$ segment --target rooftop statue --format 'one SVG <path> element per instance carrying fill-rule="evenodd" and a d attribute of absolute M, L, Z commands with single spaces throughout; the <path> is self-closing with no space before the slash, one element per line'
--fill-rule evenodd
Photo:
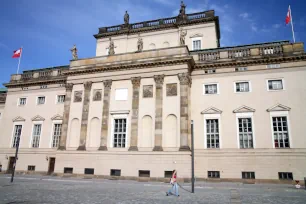
<path fill-rule="evenodd" d="M 129 24 L 129 15 L 127 11 L 126 12 L 124 16 L 124 21 L 125 25 Z"/>
<path fill-rule="evenodd" d="M 73 57 L 73 60 L 77 60 L 78 58 L 76 45 L 74 45 L 73 48 L 70 49 L 71 52 Z"/>
<path fill-rule="evenodd" d="M 185 12 L 186 6 L 182 0 L 181 3 L 180 14 L 178 15 L 182 16 L 186 15 L 186 10 Z"/>

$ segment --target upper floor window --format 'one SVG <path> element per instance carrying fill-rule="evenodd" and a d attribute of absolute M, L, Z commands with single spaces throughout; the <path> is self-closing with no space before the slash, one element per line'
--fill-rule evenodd
<path fill-rule="evenodd" d="M 54 124 L 53 132 L 52 141 L 52 148 L 54 148 L 58 147 L 60 140 L 61 132 L 62 124 Z"/>
<path fill-rule="evenodd" d="M 19 145 L 20 138 L 22 130 L 22 125 L 15 125 L 14 129 L 13 142 L 12 146 L 14 147 L 18 147 L 16 146 Z"/>
<path fill-rule="evenodd" d="M 253 148 L 253 135 L 252 122 L 252 118 L 238 118 L 238 126 L 239 134 L 240 148 Z"/>
<path fill-rule="evenodd" d="M 115 100 L 119 101 L 126 100 L 127 100 L 128 96 L 128 89 L 116 89 L 115 94 Z"/>
<path fill-rule="evenodd" d="M 265 66 L 268 68 L 280 68 L 280 64 L 269 64 Z"/>
<path fill-rule="evenodd" d="M 264 53 L 265 55 L 272 54 L 274 53 L 274 49 L 272 48 L 266 48 L 265 50 L 264 48 Z"/>
<path fill-rule="evenodd" d="M 274 80 L 268 80 L 268 90 L 283 90 L 283 80 L 281 79 L 278 79 Z"/>
<path fill-rule="evenodd" d="M 219 148 L 219 120 L 217 119 L 206 119 L 206 132 L 207 148 Z"/>
<path fill-rule="evenodd" d="M 18 105 L 21 106 L 26 105 L 27 98 L 19 98 L 19 102 Z"/>
<path fill-rule="evenodd" d="M 247 71 L 247 67 L 237 67 L 239 68 L 235 68 L 235 70 L 236 72 L 241 71 Z"/>
<path fill-rule="evenodd" d="M 218 84 L 207 84 L 205 85 L 204 86 L 204 93 L 205 95 L 210 94 L 217 94 L 219 93 L 218 88 Z"/>
<path fill-rule="evenodd" d="M 57 98 L 57 103 L 64 103 L 65 101 L 65 95 L 58 95 Z"/>
<path fill-rule="evenodd" d="M 39 97 L 37 99 L 37 104 L 40 105 L 45 104 L 45 97 L 43 96 Z"/>
<path fill-rule="evenodd" d="M 238 92 L 250 92 L 250 86 L 249 82 L 236 82 L 235 85 L 236 86 L 235 91 Z"/>
<path fill-rule="evenodd" d="M 127 127 L 127 119 L 125 118 L 117 118 L 119 119 L 114 119 L 113 140 L 113 147 L 118 148 L 124 148 L 126 147 L 126 143 Z"/>
<path fill-rule="evenodd" d="M 273 128 L 274 144 L 275 148 L 288 148 L 290 147 L 289 140 L 288 124 L 286 116 L 283 116 L 279 117 L 272 117 Z"/>
<path fill-rule="evenodd" d="M 39 124 L 35 124 L 33 128 L 32 143 L 32 147 L 35 148 L 39 147 L 40 138 L 41 132 L 41 126 L 43 125 Z"/>
<path fill-rule="evenodd" d="M 201 50 L 201 40 L 200 39 L 196 39 L 192 41 L 192 46 L 193 50 Z"/>

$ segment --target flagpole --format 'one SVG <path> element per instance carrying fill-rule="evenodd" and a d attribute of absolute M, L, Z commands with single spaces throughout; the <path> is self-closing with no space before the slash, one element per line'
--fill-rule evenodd
<path fill-rule="evenodd" d="M 295 42 L 295 38 L 293 25 L 293 21 L 291 9 L 290 5 L 289 4 L 290 15 L 292 30 L 293 38 L 294 44 Z"/>
<path fill-rule="evenodd" d="M 20 61 L 22 56 L 23 51 L 23 47 L 21 45 L 21 51 L 18 64 L 17 74 L 18 74 L 20 65 Z"/>

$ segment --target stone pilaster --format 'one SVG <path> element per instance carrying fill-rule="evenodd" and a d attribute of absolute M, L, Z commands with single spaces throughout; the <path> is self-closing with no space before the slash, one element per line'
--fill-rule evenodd
<path fill-rule="evenodd" d="M 191 83 L 191 78 L 189 74 L 190 73 L 180 73 L 182 74 L 178 74 L 178 76 L 180 83 L 180 146 L 179 150 L 182 151 L 190 151 L 190 148 L 188 144 L 188 140 L 189 120 L 190 120 L 189 115 L 189 105 L 190 107 L 189 99 L 189 95 Z"/>
<path fill-rule="evenodd" d="M 135 77 L 131 79 L 133 86 L 133 93 L 132 106 L 132 110 L 131 129 L 131 139 L 129 151 L 138 151 L 137 143 L 138 141 L 138 121 L 139 103 L 139 93 L 141 77 Z"/>
<path fill-rule="evenodd" d="M 82 112 L 81 129 L 80 137 L 79 146 L 77 150 L 86 150 L 86 143 L 87 133 L 88 119 L 90 100 L 90 96 L 92 84 L 93 83 L 89 81 L 84 83 L 84 95 Z"/>
<path fill-rule="evenodd" d="M 60 143 L 58 149 L 59 150 L 66 150 L 66 144 L 68 129 L 69 118 L 70 112 L 71 97 L 72 93 L 73 85 L 74 84 L 68 83 L 64 86 L 66 87 L 66 92 L 64 105 L 64 109 L 62 125 L 61 134 Z"/>
<path fill-rule="evenodd" d="M 164 75 L 155 75 L 154 78 L 156 86 L 155 113 L 155 144 L 153 150 L 154 151 L 163 151 L 162 144 L 162 122 L 163 104 L 163 89 Z"/>
<path fill-rule="evenodd" d="M 103 82 L 104 84 L 104 90 L 103 105 L 102 122 L 101 135 L 100 146 L 98 150 L 107 151 L 107 145 L 108 127 L 109 114 L 110 96 L 111 90 L 112 80 L 107 80 Z"/>

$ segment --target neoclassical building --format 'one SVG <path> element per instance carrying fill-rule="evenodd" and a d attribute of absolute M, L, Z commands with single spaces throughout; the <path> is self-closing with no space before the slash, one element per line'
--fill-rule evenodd
<path fill-rule="evenodd" d="M 126 179 L 163 180 L 174 169 L 178 169 L 178 176 L 187 180 L 191 178 L 191 119 L 194 124 L 195 173 L 197 179 L 243 180 L 248 179 L 260 182 L 277 182 L 291 180 L 302 180 L 306 175 L 306 138 L 304 130 L 306 126 L 306 57 L 303 43 L 292 43 L 284 41 L 229 47 L 220 47 L 220 35 L 219 20 L 213 10 L 198 13 L 186 14 L 182 3 L 179 15 L 174 17 L 130 24 L 128 13 L 124 18 L 124 24 L 100 28 L 96 38 L 96 56 L 84 59 L 78 59 L 76 47 L 72 48 L 73 58 L 68 66 L 29 70 L 22 73 L 12 75 L 10 81 L 6 83 L 7 93 L 2 96 L 5 100 L 0 101 L 0 163 L 4 172 L 11 172 L 16 148 L 19 142 L 19 153 L 16 168 L 16 172 L 29 172 L 59 175 L 92 175 L 104 178 L 115 177 Z"/>

